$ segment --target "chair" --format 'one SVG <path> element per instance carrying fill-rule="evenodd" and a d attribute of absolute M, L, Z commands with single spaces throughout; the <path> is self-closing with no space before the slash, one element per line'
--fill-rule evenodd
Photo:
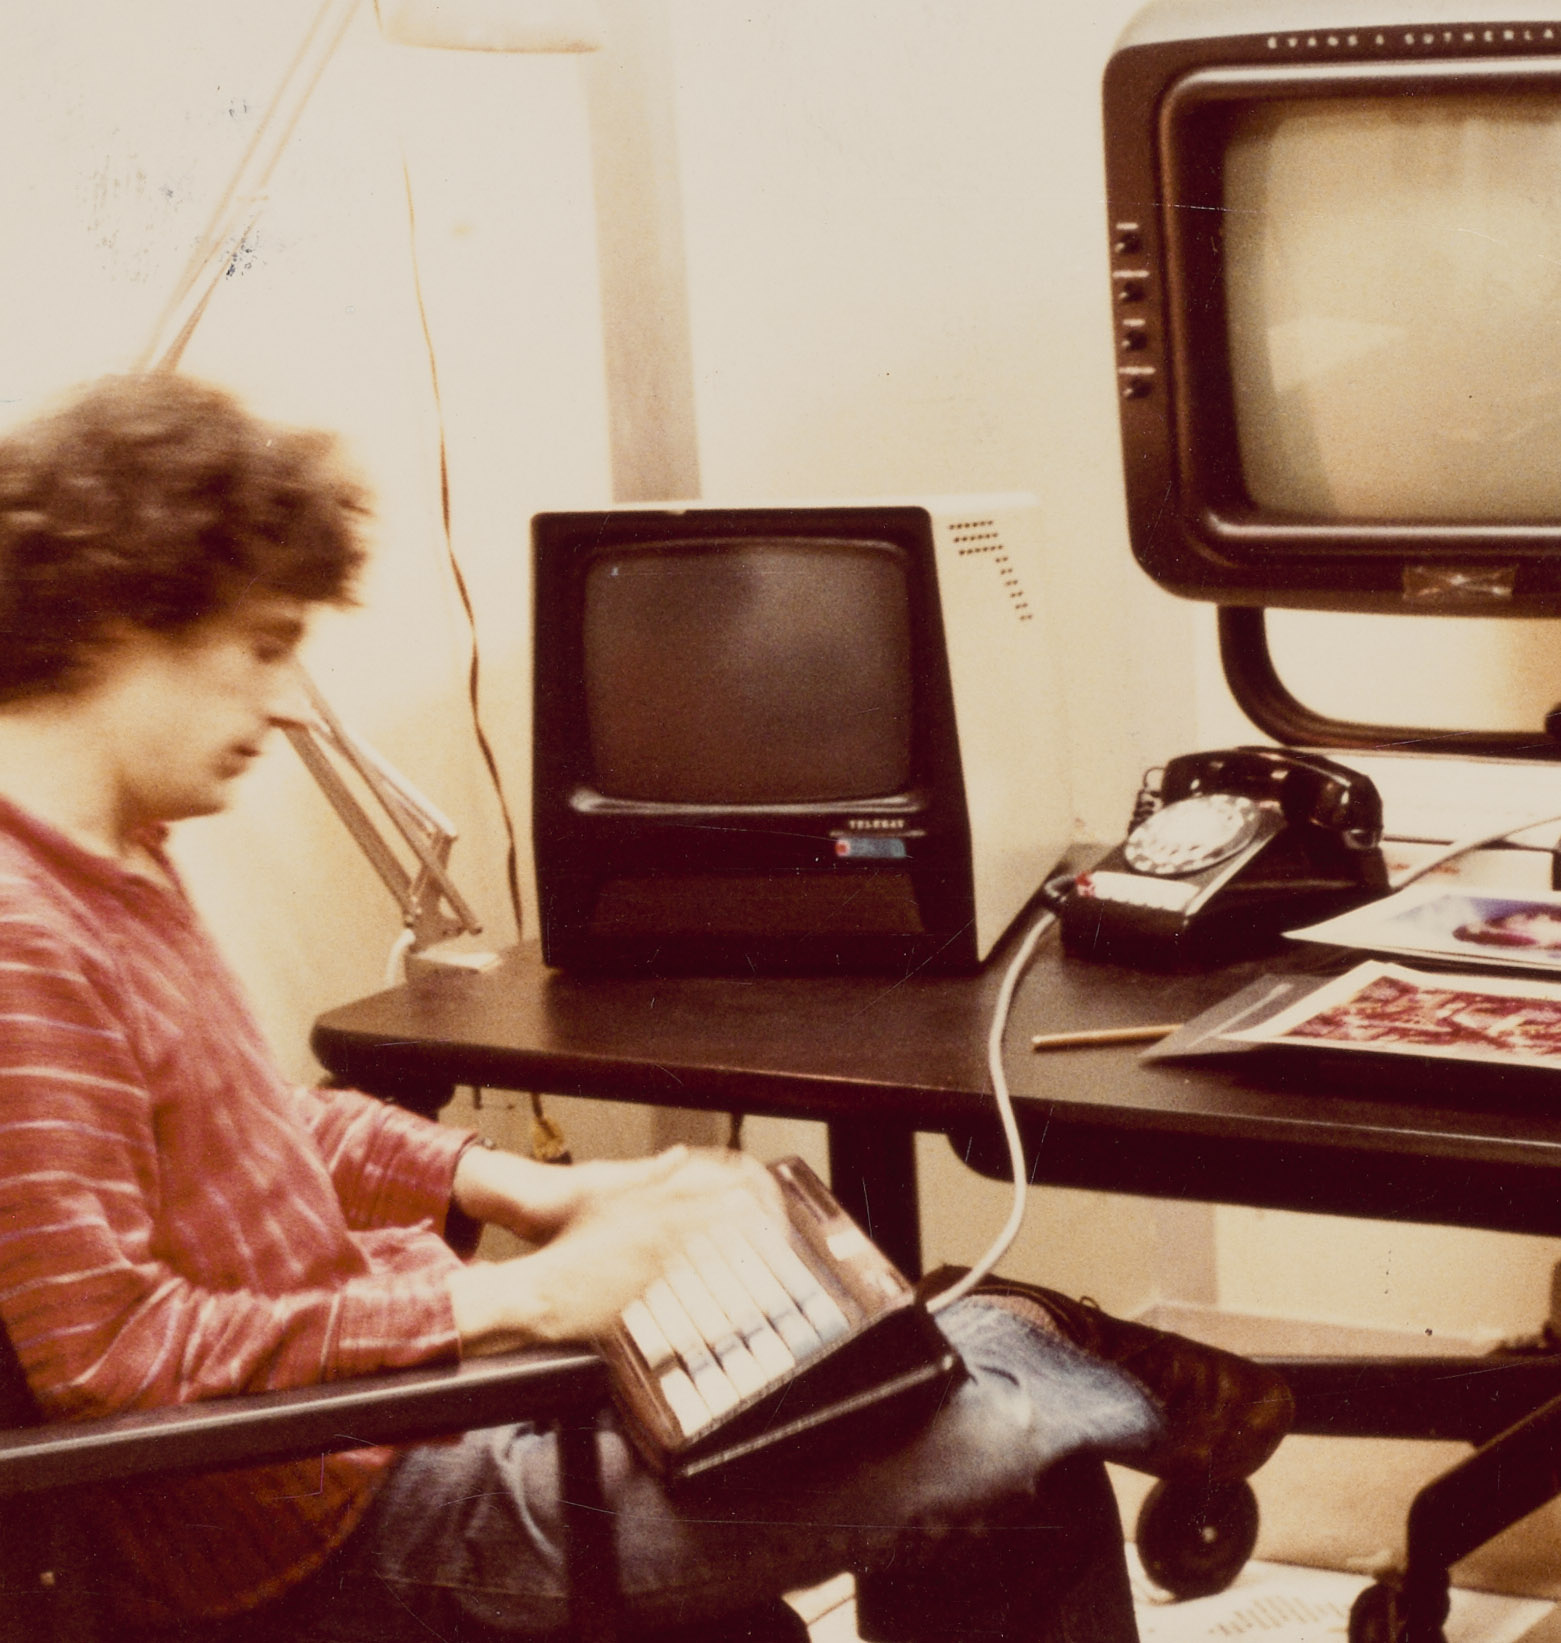
<path fill-rule="evenodd" d="M 606 1366 L 586 1348 L 537 1349 L 446 1366 L 365 1377 L 295 1390 L 222 1399 L 93 1421 L 41 1423 L 9 1339 L 0 1331 L 0 1499 L 8 1503 L 6 1531 L 0 1538 L 0 1638 L 42 1643 L 107 1643 L 124 1637 L 123 1628 L 99 1613 L 87 1574 L 91 1552 L 72 1537 L 71 1489 L 136 1476 L 264 1463 L 361 1444 L 404 1443 L 527 1418 L 558 1431 L 566 1519 L 571 1631 L 580 1643 L 608 1643 L 619 1634 L 615 1583 L 601 1573 L 611 1567 L 611 1521 L 601 1502 L 594 1421 L 606 1388 Z M 720 1635 L 766 1643 L 805 1634 L 799 1619 L 777 1599 L 724 1623 Z M 657 1643 L 696 1643 L 716 1634 L 704 1627 L 658 1634 Z"/>
<path fill-rule="evenodd" d="M 1432 1480 L 1416 1494 L 1408 1513 L 1403 1567 L 1380 1578 L 1359 1596 L 1350 1614 L 1349 1643 L 1440 1643 L 1449 1601 L 1449 1571 L 1455 1562 L 1561 1493 L 1561 1359 L 1549 1330 L 1533 1347 L 1505 1347 L 1479 1357 L 1329 1358 L 1262 1359 L 1287 1377 L 1297 1400 L 1296 1432 L 1310 1435 L 1453 1440 L 1474 1444 L 1473 1453 Z"/>
<path fill-rule="evenodd" d="M 605 1368 L 595 1353 L 583 1348 L 537 1349 L 506 1356 L 81 1422 L 41 1423 L 8 1338 L 0 1335 L 0 1499 L 44 1509 L 8 1510 L 9 1532 L 0 1539 L 0 1636 L 63 1643 L 96 1643 L 116 1634 L 96 1612 L 79 1550 L 70 1544 L 69 1490 L 132 1476 L 264 1463 L 361 1444 L 410 1442 L 522 1418 L 553 1425 L 559 1434 L 567 1514 L 572 1626 L 581 1643 L 597 1643 L 614 1635 L 613 1583 L 586 1578 L 586 1571 L 605 1562 L 609 1530 L 600 1503 L 593 1421 L 605 1388 Z"/>

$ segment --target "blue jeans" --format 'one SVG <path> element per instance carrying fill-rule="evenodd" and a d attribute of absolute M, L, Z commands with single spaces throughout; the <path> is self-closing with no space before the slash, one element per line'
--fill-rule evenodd
<path fill-rule="evenodd" d="M 717 1617 L 849 1569 L 858 1574 L 862 1610 L 888 1639 L 1134 1643 L 1120 1522 L 1098 1454 L 1127 1452 L 1158 1434 L 1161 1418 L 1136 1381 L 977 1297 L 948 1308 L 938 1320 L 970 1371 L 940 1411 L 910 1439 L 881 1455 L 786 1468 L 773 1485 L 726 1491 L 692 1509 L 666 1493 L 609 1421 L 600 1439 L 604 1494 L 614 1518 L 620 1588 L 628 1626 L 641 1631 Z M 525 1425 L 471 1432 L 455 1443 L 422 1445 L 404 1454 L 364 1522 L 318 1574 L 263 1613 L 213 1633 L 223 1643 L 286 1638 L 291 1643 L 423 1643 L 557 1634 L 567 1622 L 557 1458 L 552 1437 Z"/>

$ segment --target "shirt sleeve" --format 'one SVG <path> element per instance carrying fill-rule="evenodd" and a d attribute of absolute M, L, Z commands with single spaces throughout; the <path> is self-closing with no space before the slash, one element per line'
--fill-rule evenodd
<path fill-rule="evenodd" d="M 404 1226 L 426 1221 L 442 1233 L 450 1206 L 454 1171 L 460 1154 L 477 1138 L 472 1130 L 444 1125 L 353 1090 L 301 1087 L 294 1093 L 301 1119 L 316 1141 L 350 1225 L 359 1228 Z"/>
<path fill-rule="evenodd" d="M 279 1181 L 260 1176 L 272 1264 L 255 1258 L 256 1224 L 179 1207 L 177 1181 L 162 1167 L 157 1100 L 116 999 L 112 953 L 86 955 L 50 926 L 0 910 L 0 1315 L 43 1411 L 54 1416 L 85 1416 L 307 1384 L 459 1355 L 446 1284 L 457 1259 L 429 1231 L 352 1234 L 315 1212 L 308 1225 Z M 390 1156 L 372 1180 L 387 1183 L 364 1191 L 372 1202 L 433 1205 L 462 1137 L 401 1147 L 402 1122 L 391 1121 L 371 1154 Z M 306 1251 L 290 1266 L 294 1224 Z M 323 1180 L 318 1201 L 334 1210 Z M 396 1161 L 415 1152 L 417 1168 Z"/>

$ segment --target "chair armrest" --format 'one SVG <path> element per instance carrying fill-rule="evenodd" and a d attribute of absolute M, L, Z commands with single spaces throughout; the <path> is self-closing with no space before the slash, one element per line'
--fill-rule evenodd
<path fill-rule="evenodd" d="M 608 1384 L 603 1361 L 587 1347 L 533 1349 L 449 1365 L 395 1372 L 270 1393 L 223 1398 L 88 1421 L 62 1421 L 0 1431 L 0 1498 L 145 1474 L 214 1470 L 384 1443 L 403 1443 L 520 1420 L 544 1420 L 597 1405 Z"/>

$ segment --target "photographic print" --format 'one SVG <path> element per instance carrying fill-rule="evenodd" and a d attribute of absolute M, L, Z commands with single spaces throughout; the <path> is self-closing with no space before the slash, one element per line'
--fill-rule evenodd
<path fill-rule="evenodd" d="M 1316 925 L 1290 932 L 1291 937 L 1385 953 L 1446 958 L 1503 968 L 1540 968 L 1561 973 L 1561 894 L 1527 893 L 1520 896 L 1418 888 L 1387 898 Z"/>
<path fill-rule="evenodd" d="M 1552 1066 L 1561 1063 L 1561 985 L 1493 976 L 1425 973 L 1373 960 L 1328 983 L 1261 1024 L 1228 1034 L 1231 1038 L 1255 1043 L 1300 1045 L 1511 1064 Z"/>

